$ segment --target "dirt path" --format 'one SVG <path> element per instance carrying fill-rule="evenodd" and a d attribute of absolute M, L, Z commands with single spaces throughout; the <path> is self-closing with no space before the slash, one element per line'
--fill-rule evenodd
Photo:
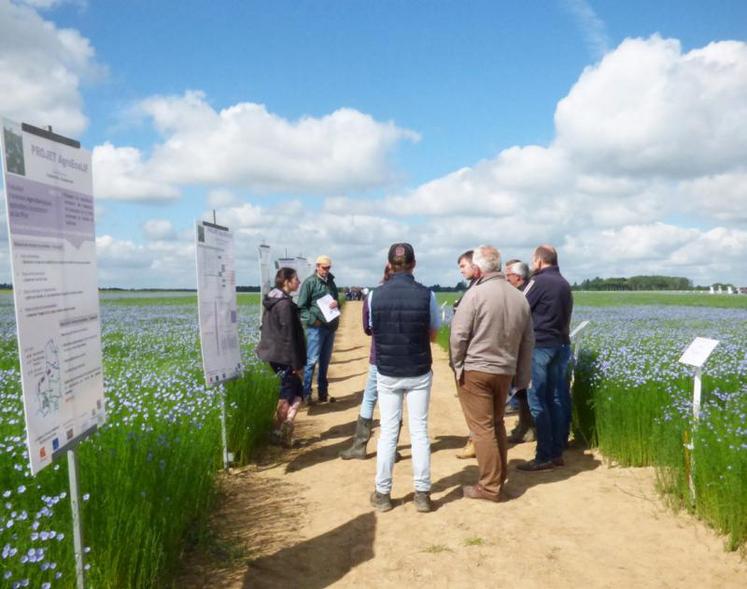
<path fill-rule="evenodd" d="M 221 506 L 213 518 L 214 548 L 189 560 L 194 564 L 177 585 L 181 587 L 496 587 L 508 584 L 523 587 L 747 587 L 747 562 L 737 554 L 724 552 L 723 541 L 698 521 L 668 512 L 655 492 L 653 470 L 609 467 L 591 451 L 570 450 L 565 468 L 543 473 L 524 473 L 516 469 L 516 463 L 531 456 L 535 444 L 523 444 L 509 449 L 509 479 L 505 489 L 512 499 L 498 504 L 461 499 L 460 485 L 476 482 L 476 462 L 457 460 L 455 451 L 463 445 L 466 429 L 445 353 L 434 345 L 434 381 L 430 412 L 433 494 L 436 512 L 420 515 L 413 507 L 409 439 L 405 425 L 399 447 L 406 458 L 395 466 L 393 497 L 396 509 L 384 514 L 375 513 L 367 502 L 374 483 L 376 432 L 368 447 L 371 458 L 364 461 L 343 461 L 336 456 L 353 432 L 367 370 L 369 340 L 360 329 L 360 303 L 346 303 L 330 370 L 331 392 L 339 401 L 299 414 L 297 433 L 304 447 L 287 452 L 272 450 L 261 465 L 235 472 L 225 479 Z"/>

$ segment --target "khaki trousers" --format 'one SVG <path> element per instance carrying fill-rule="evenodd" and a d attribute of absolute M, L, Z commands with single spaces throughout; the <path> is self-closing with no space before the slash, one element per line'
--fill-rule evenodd
<path fill-rule="evenodd" d="M 472 433 L 480 476 L 479 483 L 486 493 L 497 497 L 507 477 L 507 449 L 506 432 L 503 420 L 506 402 L 513 375 L 494 374 L 475 371 L 464 371 L 462 381 L 459 387 L 459 397 L 468 427 Z"/>

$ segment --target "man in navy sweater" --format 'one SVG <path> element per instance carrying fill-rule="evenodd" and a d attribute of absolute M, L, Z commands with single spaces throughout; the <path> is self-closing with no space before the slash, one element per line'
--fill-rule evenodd
<path fill-rule="evenodd" d="M 541 245 L 533 252 L 533 275 L 524 292 L 531 308 L 535 335 L 535 346 L 532 357 L 532 382 L 527 394 L 531 413 L 536 427 L 537 444 L 535 458 L 518 466 L 519 470 L 532 471 L 548 470 L 564 464 L 562 454 L 567 444 L 570 431 L 571 403 L 569 390 L 563 383 L 570 356 L 570 346 L 569 331 L 573 302 L 570 285 L 559 272 L 557 253 L 553 246 Z"/>

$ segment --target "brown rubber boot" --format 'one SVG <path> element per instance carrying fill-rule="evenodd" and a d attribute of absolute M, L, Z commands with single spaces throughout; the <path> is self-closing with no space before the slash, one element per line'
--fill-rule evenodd
<path fill-rule="evenodd" d="M 364 418 L 359 415 L 356 425 L 356 430 L 353 437 L 351 446 L 338 454 L 343 460 L 356 459 L 366 459 L 366 447 L 371 435 L 373 420 Z"/>
<path fill-rule="evenodd" d="M 511 432 L 507 439 L 508 443 L 517 444 L 534 440 L 533 422 L 527 399 L 519 399 L 519 420 L 517 424 Z"/>

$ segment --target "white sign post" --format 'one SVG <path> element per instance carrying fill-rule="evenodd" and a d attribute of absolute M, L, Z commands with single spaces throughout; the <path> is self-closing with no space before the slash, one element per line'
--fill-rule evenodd
<path fill-rule="evenodd" d="M 241 362 L 238 333 L 238 321 L 235 278 L 233 237 L 228 228 L 206 222 L 197 223 L 196 241 L 196 256 L 199 324 L 204 373 L 207 385 L 218 386 L 227 381 L 238 377 L 241 373 Z M 225 388 L 222 387 L 221 404 L 221 418 L 224 468 L 227 469 L 232 459 L 227 446 L 225 399 Z"/>
<path fill-rule="evenodd" d="M 5 190 L 21 378 L 31 474 L 35 474 L 67 452 L 73 515 L 77 583 L 82 589 L 84 582 L 83 547 L 75 448 L 80 441 L 94 432 L 105 420 L 101 339 L 95 245 L 94 206 L 90 152 L 81 149 L 78 142 L 26 124 L 19 124 L 3 119 L 2 150 L 5 167 Z"/>
<path fill-rule="evenodd" d="M 694 429 L 700 417 L 701 407 L 702 383 L 702 368 L 720 341 L 707 338 L 697 337 L 693 341 L 684 352 L 678 362 L 695 367 L 693 394 L 693 414 L 694 424 L 692 436 L 690 441 L 685 447 L 692 452 L 694 448 Z M 691 456 L 689 479 L 689 485 L 693 504 L 696 498 L 694 484 L 693 474 L 695 466 L 694 457 Z"/>

